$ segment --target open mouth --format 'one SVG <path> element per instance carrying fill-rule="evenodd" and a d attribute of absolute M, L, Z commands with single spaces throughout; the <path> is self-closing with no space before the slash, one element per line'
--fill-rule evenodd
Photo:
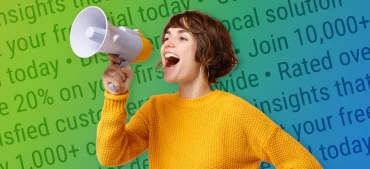
<path fill-rule="evenodd" d="M 177 58 L 179 57 L 171 53 L 169 53 L 165 55 L 166 62 L 165 66 L 167 67 L 171 67 L 177 64 L 180 60 L 181 59 Z"/>

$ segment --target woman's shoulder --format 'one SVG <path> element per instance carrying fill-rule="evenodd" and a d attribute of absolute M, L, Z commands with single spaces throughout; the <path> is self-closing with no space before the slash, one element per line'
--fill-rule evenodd
<path fill-rule="evenodd" d="M 264 114 L 260 109 L 255 106 L 245 98 L 239 95 L 231 93 L 232 92 L 222 91 L 222 97 L 218 101 L 224 105 L 235 111 L 240 113 L 240 115 L 249 115 L 247 116 L 254 115 L 264 115 Z"/>
<path fill-rule="evenodd" d="M 252 106 L 249 101 L 246 100 L 246 99 L 239 95 L 229 92 L 221 90 L 219 90 L 222 94 L 223 97 L 220 98 L 220 101 L 233 103 L 234 105 L 236 104 L 242 106 Z"/>

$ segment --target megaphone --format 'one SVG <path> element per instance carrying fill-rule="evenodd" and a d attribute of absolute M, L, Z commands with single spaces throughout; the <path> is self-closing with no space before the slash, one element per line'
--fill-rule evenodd
<path fill-rule="evenodd" d="M 97 53 L 102 52 L 116 54 L 120 59 L 120 67 L 123 67 L 131 63 L 136 63 L 148 59 L 152 52 L 152 45 L 150 41 L 144 37 L 142 33 L 137 29 L 133 30 L 123 26 L 117 27 L 108 22 L 107 18 L 104 12 L 101 8 L 94 6 L 90 6 L 80 11 L 74 20 L 71 28 L 70 39 L 71 48 L 76 55 L 81 58 L 87 58 L 92 56 Z M 117 91 L 116 87 L 110 81 L 109 88 L 114 91 Z"/>

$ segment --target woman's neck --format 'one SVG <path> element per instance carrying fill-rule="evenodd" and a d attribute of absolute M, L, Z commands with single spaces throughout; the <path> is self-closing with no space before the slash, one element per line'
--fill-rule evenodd
<path fill-rule="evenodd" d="M 179 91 L 179 95 L 181 98 L 188 99 L 192 99 L 200 97 L 205 95 L 211 92 L 212 91 L 211 88 L 206 81 L 202 80 L 204 81 L 194 81 L 187 83 L 182 83 L 178 85 Z"/>

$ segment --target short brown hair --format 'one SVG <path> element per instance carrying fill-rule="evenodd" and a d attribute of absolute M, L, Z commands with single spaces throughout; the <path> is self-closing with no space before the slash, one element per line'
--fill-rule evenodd
<path fill-rule="evenodd" d="M 162 33 L 162 45 L 164 41 L 164 36 L 166 32 L 170 27 L 175 28 L 181 28 L 186 30 L 191 33 L 196 40 L 197 44 L 197 50 L 195 56 L 196 61 L 202 64 L 205 69 L 204 72 L 207 77 L 209 73 L 208 82 L 210 85 L 218 83 L 217 79 L 222 77 L 228 74 L 238 62 L 238 60 L 233 50 L 231 37 L 228 31 L 224 25 L 218 20 L 210 16 L 203 12 L 191 10 L 187 10 L 183 12 L 173 15 L 169 20 L 165 26 Z M 159 61 L 157 68 L 163 64 Z"/>

